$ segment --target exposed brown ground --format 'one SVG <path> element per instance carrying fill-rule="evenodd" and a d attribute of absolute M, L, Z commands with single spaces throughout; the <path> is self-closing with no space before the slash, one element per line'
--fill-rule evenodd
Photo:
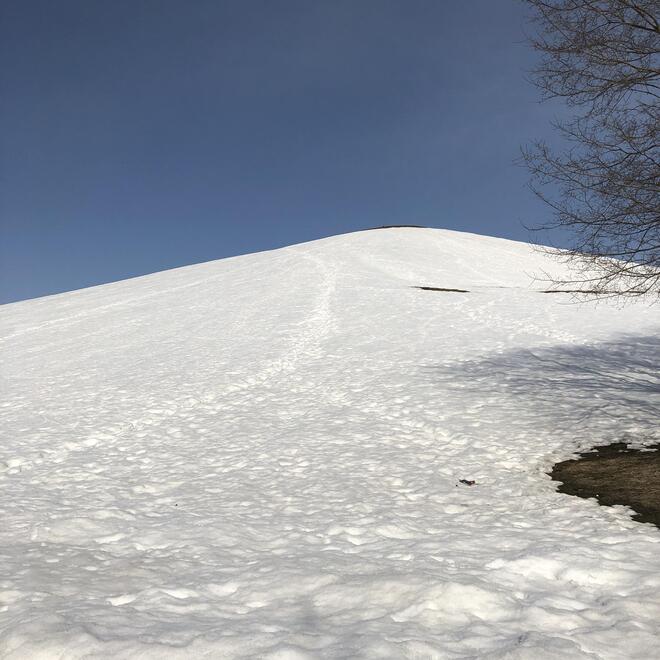
<path fill-rule="evenodd" d="M 395 225 L 385 225 L 367 228 L 363 231 L 367 231 L 383 229 L 404 228 L 430 228 L 422 225 L 404 224 L 399 224 Z"/>
<path fill-rule="evenodd" d="M 412 288 L 428 291 L 451 292 L 458 292 L 465 293 L 470 292 L 467 290 L 460 289 L 454 288 L 447 288 L 428 286 L 416 286 Z"/>
<path fill-rule="evenodd" d="M 645 451 L 629 449 L 625 444 L 620 443 L 597 448 L 594 452 L 582 454 L 580 458 L 557 463 L 550 474 L 553 479 L 562 482 L 558 489 L 561 492 L 586 498 L 595 497 L 602 505 L 628 505 L 636 511 L 635 520 L 654 524 L 660 528 L 660 445 L 656 445 Z"/>

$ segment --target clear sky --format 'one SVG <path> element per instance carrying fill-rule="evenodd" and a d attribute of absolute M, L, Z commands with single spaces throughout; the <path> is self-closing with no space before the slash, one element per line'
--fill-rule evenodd
<path fill-rule="evenodd" d="M 421 224 L 525 240 L 530 236 L 523 226 L 548 218 L 548 210 L 525 189 L 527 173 L 514 163 L 522 143 L 549 136 L 553 109 L 538 103 L 538 92 L 524 78 L 535 57 L 524 41 L 526 7 L 515 0 L 0 0 L 0 303 L 39 296 L 227 256 L 267 249 L 382 224 Z"/>

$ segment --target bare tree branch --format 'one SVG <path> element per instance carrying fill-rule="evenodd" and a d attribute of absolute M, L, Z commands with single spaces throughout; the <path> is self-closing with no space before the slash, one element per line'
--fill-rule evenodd
<path fill-rule="evenodd" d="M 523 149 L 523 159 L 531 174 L 530 188 L 553 210 L 554 220 L 536 230 L 571 229 L 575 244 L 570 249 L 557 253 L 574 267 L 578 275 L 570 284 L 588 283 L 592 292 L 622 295 L 660 295 L 660 0 L 523 0 L 532 10 L 531 21 L 536 31 L 529 42 L 541 56 L 540 63 L 532 72 L 533 83 L 541 90 L 543 99 L 562 98 L 576 111 L 572 119 L 552 124 L 568 145 L 564 153 L 554 153 L 543 141 Z"/>

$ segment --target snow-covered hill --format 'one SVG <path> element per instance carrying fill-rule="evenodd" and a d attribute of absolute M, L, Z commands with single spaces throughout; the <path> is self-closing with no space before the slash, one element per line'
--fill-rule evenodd
<path fill-rule="evenodd" d="M 649 659 L 660 657 L 660 530 L 633 522 L 623 507 L 607 508 L 559 493 L 545 471 L 576 450 L 620 439 L 656 443 L 660 310 L 639 302 L 621 309 L 608 302 L 575 304 L 568 295 L 540 293 L 547 286 L 531 276 L 560 267 L 525 244 L 442 230 L 401 228 L 354 233 L 269 252 L 222 260 L 0 308 L 2 373 L 0 469 L 0 658 L 418 658 Z M 468 293 L 419 290 L 416 286 L 467 289 Z"/>

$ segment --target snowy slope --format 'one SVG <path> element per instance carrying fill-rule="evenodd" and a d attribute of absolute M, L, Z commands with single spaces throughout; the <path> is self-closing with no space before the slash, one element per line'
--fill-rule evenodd
<path fill-rule="evenodd" d="M 222 260 L 0 308 L 2 380 L 0 467 L 0 658 L 387 658 L 650 659 L 660 657 L 660 530 L 631 521 L 628 510 L 561 495 L 544 471 L 576 450 L 624 438 L 656 443 L 660 309 L 639 303 L 621 309 L 609 303 L 575 305 L 566 294 L 543 294 L 531 275 L 560 267 L 525 244 L 443 230 L 389 229 L 340 236 L 275 251 Z M 469 289 L 469 293 L 421 291 L 417 285 Z"/>

